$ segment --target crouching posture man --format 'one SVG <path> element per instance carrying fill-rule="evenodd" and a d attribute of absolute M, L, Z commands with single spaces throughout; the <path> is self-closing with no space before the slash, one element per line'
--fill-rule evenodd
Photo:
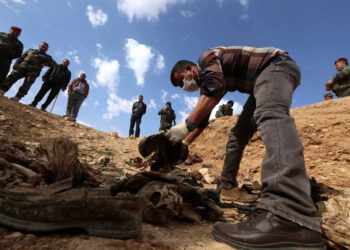
<path fill-rule="evenodd" d="M 164 135 L 173 143 L 182 142 L 188 145 L 201 133 L 208 123 L 210 113 L 227 91 L 237 91 L 250 94 L 238 121 L 229 136 L 222 178 L 220 186 L 224 189 L 233 189 L 237 187 L 236 175 L 240 164 L 244 149 L 256 129 L 260 130 L 266 151 L 262 164 L 262 195 L 256 209 L 250 213 L 245 220 L 236 224 L 217 222 L 214 226 L 213 234 L 216 240 L 224 242 L 236 248 L 252 249 L 299 248 L 324 249 L 324 245 L 321 235 L 320 220 L 310 195 L 310 186 L 304 163 L 303 146 L 297 132 L 295 123 L 289 114 L 293 92 L 300 83 L 300 71 L 294 60 L 290 58 L 286 52 L 277 48 L 258 48 L 239 46 L 234 47 L 217 47 L 204 52 L 199 59 L 197 64 L 187 60 L 183 60 L 176 63 L 171 72 L 171 80 L 172 84 L 190 92 L 200 89 L 201 95 L 194 109 L 183 123 L 173 127 Z"/>

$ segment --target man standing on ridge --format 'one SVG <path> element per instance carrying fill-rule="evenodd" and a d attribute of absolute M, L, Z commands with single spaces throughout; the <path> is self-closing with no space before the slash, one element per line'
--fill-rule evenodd
<path fill-rule="evenodd" d="M 7 77 L 3 83 L 0 83 L 0 90 L 3 94 L 7 92 L 19 79 L 24 78 L 23 85 L 19 89 L 15 97 L 10 98 L 15 101 L 18 101 L 27 94 L 30 88 L 40 74 L 41 71 L 44 66 L 53 67 L 57 65 L 50 55 L 46 54 L 49 46 L 46 42 L 41 42 L 38 49 L 30 49 L 24 53 L 21 57 L 18 58 L 13 66 L 13 70 Z"/>
<path fill-rule="evenodd" d="M 60 90 L 65 91 L 69 82 L 71 78 L 71 73 L 68 67 L 69 63 L 70 63 L 68 59 L 63 59 L 62 64 L 52 67 L 50 67 L 42 77 L 43 83 L 40 89 L 30 106 L 35 107 L 42 99 L 49 90 L 51 90 L 45 102 L 41 106 L 41 110 L 45 111 L 48 106 L 54 98 L 58 95 Z"/>
<path fill-rule="evenodd" d="M 12 60 L 21 56 L 23 52 L 23 46 L 22 42 L 18 39 L 21 33 L 21 28 L 14 26 L 13 25 L 10 29 L 9 33 L 6 33 L 0 32 L 0 85 L 2 84 L 6 77 L 10 69 L 11 64 Z M 4 94 L 0 89 L 0 95 Z"/>
<path fill-rule="evenodd" d="M 300 83 L 300 71 L 294 60 L 289 57 L 287 52 L 277 48 L 258 48 L 242 46 L 211 48 L 202 54 L 197 63 L 187 60 L 178 61 L 174 66 L 171 72 L 171 80 L 172 84 L 191 92 L 200 89 L 201 95 L 196 106 L 184 122 L 171 128 L 164 136 L 174 144 L 182 141 L 185 145 L 191 143 L 204 129 L 208 124 L 210 113 L 227 91 L 238 91 L 249 95 L 239 119 L 229 135 L 222 177 L 221 187 L 229 190 L 237 187 L 236 176 L 245 146 L 258 128 L 267 151 L 262 163 L 262 195 L 256 209 L 249 214 L 244 221 L 235 224 L 216 222 L 213 231 L 214 238 L 236 248 L 253 249 L 263 249 L 302 248 L 325 249 L 321 234 L 320 219 L 311 198 L 309 180 L 307 176 L 304 162 L 303 147 L 293 119 L 289 115 L 293 92 Z"/>
<path fill-rule="evenodd" d="M 132 108 L 132 112 L 130 122 L 129 133 L 129 137 L 135 137 L 135 138 L 139 137 L 140 133 L 140 126 L 142 118 L 142 116 L 146 113 L 147 107 L 147 106 L 143 101 L 143 95 L 139 95 L 138 97 L 138 101 L 133 103 Z M 135 136 L 134 133 L 134 127 L 136 123 L 136 127 Z"/>

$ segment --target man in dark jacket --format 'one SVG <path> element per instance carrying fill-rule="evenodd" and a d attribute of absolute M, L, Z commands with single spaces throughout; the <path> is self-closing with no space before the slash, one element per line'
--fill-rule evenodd
<path fill-rule="evenodd" d="M 80 73 L 78 78 L 75 79 L 69 84 L 68 89 L 68 101 L 67 106 L 66 113 L 65 117 L 75 122 L 81 105 L 83 102 L 87 97 L 89 93 L 89 85 L 86 80 L 86 74 L 84 73 Z"/>
<path fill-rule="evenodd" d="M 135 138 L 139 137 L 140 133 L 140 127 L 142 116 L 146 113 L 147 107 L 147 106 L 143 101 L 143 96 L 139 94 L 138 101 L 132 104 L 132 113 L 130 121 L 129 136 L 130 137 L 135 137 Z M 135 136 L 134 133 L 134 127 L 136 123 L 136 127 Z"/>
<path fill-rule="evenodd" d="M 30 106 L 35 107 L 42 99 L 49 90 L 51 90 L 45 102 L 41 105 L 41 110 L 45 111 L 48 106 L 51 102 L 58 94 L 60 90 L 65 91 L 69 82 L 71 77 L 71 73 L 68 67 L 70 62 L 68 59 L 64 59 L 61 64 L 54 67 L 50 67 L 42 77 L 43 83 L 40 89 Z"/>
<path fill-rule="evenodd" d="M 212 110 L 228 91 L 236 91 L 248 93 L 249 97 L 235 126 L 231 131 L 227 145 L 223 171 L 221 177 L 221 187 L 230 190 L 237 188 L 236 175 L 241 161 L 245 146 L 258 128 L 266 148 L 266 152 L 262 164 L 262 195 L 256 209 L 251 212 L 244 221 L 234 224 L 219 222 L 215 223 L 213 233 L 215 239 L 240 249 L 266 249 L 303 248 L 324 249 L 324 243 L 321 236 L 321 230 L 320 219 L 311 198 L 309 180 L 306 174 L 303 151 L 303 146 L 297 132 L 296 126 L 289 113 L 293 92 L 300 83 L 300 70 L 294 61 L 289 57 L 287 52 L 277 48 L 257 48 L 241 46 L 217 47 L 204 52 L 196 63 L 184 59 L 176 63 L 171 72 L 171 80 L 174 86 L 180 87 L 187 91 L 195 91 L 200 89 L 201 95 L 195 108 L 184 122 L 171 128 L 165 135 L 172 143 L 182 142 L 187 145 L 199 136 L 207 125 Z"/>
<path fill-rule="evenodd" d="M 0 83 L 0 89 L 4 94 L 12 87 L 15 82 L 22 78 L 25 78 L 23 85 L 19 89 L 16 95 L 11 99 L 18 102 L 21 98 L 27 94 L 31 86 L 39 75 L 41 71 L 44 66 L 53 67 L 57 65 L 50 55 L 46 54 L 49 46 L 46 42 L 41 42 L 38 49 L 30 49 L 23 54 L 20 58 L 18 58 L 13 66 L 13 70 L 7 77 L 3 83 Z"/>
<path fill-rule="evenodd" d="M 0 32 L 0 85 L 2 84 L 6 77 L 10 69 L 11 64 L 12 60 L 21 56 L 23 52 L 23 46 L 22 42 L 18 39 L 21 33 L 21 28 L 14 26 L 13 25 L 10 29 L 9 33 L 6 33 Z M 3 93 L 1 91 L 0 95 L 5 93 Z"/>
<path fill-rule="evenodd" d="M 170 129 L 172 126 L 172 124 L 176 125 L 176 116 L 174 110 L 172 109 L 171 102 L 167 102 L 166 105 L 166 107 L 161 109 L 158 113 L 161 117 L 160 118 L 160 126 L 159 131 L 166 130 Z"/>

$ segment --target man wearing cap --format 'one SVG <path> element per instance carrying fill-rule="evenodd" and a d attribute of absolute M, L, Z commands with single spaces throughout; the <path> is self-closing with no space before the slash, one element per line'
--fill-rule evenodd
<path fill-rule="evenodd" d="M 50 55 L 46 54 L 49 46 L 45 41 L 39 44 L 39 49 L 30 49 L 25 52 L 22 56 L 18 58 L 13 66 L 13 71 L 8 75 L 3 83 L 0 83 L 0 90 L 3 94 L 7 92 L 19 79 L 24 78 L 24 81 L 22 85 L 15 96 L 10 99 L 18 101 L 27 94 L 30 88 L 40 74 L 41 71 L 44 66 L 53 67 L 57 65 Z"/>
<path fill-rule="evenodd" d="M 89 85 L 86 80 L 86 74 L 82 72 L 83 73 L 80 73 L 78 78 L 75 79 L 69 84 L 68 89 L 68 101 L 67 105 L 66 114 L 67 119 L 71 119 L 72 121 L 76 121 L 77 116 L 81 105 L 83 102 L 87 97 L 89 93 Z"/>
<path fill-rule="evenodd" d="M 60 90 L 65 91 L 69 82 L 71 78 L 71 73 L 68 67 L 70 62 L 68 59 L 64 59 L 61 64 L 54 67 L 50 67 L 42 77 L 43 82 L 42 86 L 37 94 L 34 99 L 30 106 L 34 107 L 38 104 L 48 91 L 50 92 L 45 102 L 41 106 L 41 110 L 45 111 L 48 106 L 54 98 L 58 95 Z"/>
<path fill-rule="evenodd" d="M 225 116 L 232 116 L 233 114 L 233 108 L 232 110 L 233 104 L 234 104 L 232 100 L 230 100 L 225 104 L 220 105 L 220 106 L 215 115 L 216 119 L 217 118 Z"/>
<path fill-rule="evenodd" d="M 12 26 L 9 31 L 9 33 L 6 33 L 0 32 L 0 85 L 2 84 L 6 77 L 10 69 L 11 64 L 12 60 L 21 56 L 23 51 L 23 46 L 22 42 L 18 39 L 21 33 L 21 28 L 14 26 Z M 4 93 L 0 93 L 0 95 L 2 94 Z"/>
<path fill-rule="evenodd" d="M 332 90 L 338 98 L 339 97 L 343 97 L 350 96 L 350 66 L 348 66 L 348 62 L 347 58 L 343 57 L 339 57 L 341 58 L 336 59 L 335 64 L 336 70 L 339 72 L 334 75 L 332 80 L 326 82 L 326 90 Z"/>
<path fill-rule="evenodd" d="M 238 121 L 230 133 L 226 147 L 226 154 L 224 162 L 224 169 L 221 175 L 221 187 L 228 190 L 238 188 L 236 177 L 245 147 L 257 129 L 261 132 L 261 137 L 266 149 L 261 168 L 262 195 L 258 204 L 242 221 L 235 224 L 220 222 L 216 222 L 213 228 L 213 234 L 215 239 L 238 249 L 325 249 L 321 233 L 321 222 L 311 197 L 309 180 L 305 168 L 303 146 L 298 134 L 295 123 L 289 112 L 292 101 L 293 93 L 300 83 L 301 76 L 299 68 L 293 59 L 282 49 L 268 47 L 264 48 L 258 48 L 246 46 L 215 47 L 203 52 L 196 63 L 189 60 L 180 60 L 173 67 L 170 78 L 173 85 L 190 92 L 200 90 L 200 97 L 195 107 L 184 122 L 173 127 L 166 132 L 165 136 L 173 144 L 178 143 L 189 144 L 202 133 L 207 126 L 211 112 L 228 91 L 236 91 L 249 94 Z"/>
<path fill-rule="evenodd" d="M 158 113 L 159 116 L 160 114 L 160 126 L 159 131 L 166 130 L 170 129 L 172 126 L 172 124 L 176 125 L 176 116 L 174 110 L 172 109 L 171 102 L 167 102 L 165 108 L 162 108 Z"/>

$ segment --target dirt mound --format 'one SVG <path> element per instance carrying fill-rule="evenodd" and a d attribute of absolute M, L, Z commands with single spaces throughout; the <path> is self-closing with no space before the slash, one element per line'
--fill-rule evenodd
<path fill-rule="evenodd" d="M 0 97 L 0 135 L 11 141 L 23 143 L 27 150 L 34 150 L 42 139 L 48 137 L 66 136 L 77 144 L 79 148 L 79 160 L 102 173 L 98 178 L 102 181 L 102 185 L 109 185 L 122 178 L 139 172 L 140 168 L 134 164 L 132 159 L 140 156 L 137 149 L 139 139 L 120 138 L 116 133 L 104 133 L 77 123 L 65 120 L 61 117 Z M 296 121 L 297 127 L 304 145 L 306 166 L 309 175 L 324 185 L 339 190 L 349 190 L 350 181 L 350 97 L 315 104 L 294 109 L 290 112 Z M 96 249 L 113 249 L 117 248 L 126 249 L 232 249 L 215 241 L 211 235 L 212 223 L 206 222 L 192 224 L 176 221 L 169 225 L 163 226 L 143 225 L 143 239 L 125 241 L 112 239 L 93 237 L 74 232 L 57 234 L 37 235 L 23 233 L 0 227 L 0 248 L 26 249 L 30 248 L 41 249 Z M 192 170 L 198 170 L 204 166 L 212 168 L 214 174 L 219 175 L 222 167 L 228 133 L 235 123 L 238 117 L 223 117 L 210 122 L 209 126 L 190 148 L 190 153 L 199 155 L 204 161 L 187 167 Z M 251 140 L 245 151 L 238 180 L 240 184 L 247 182 L 260 181 L 260 167 L 265 149 L 258 132 Z M 233 221 L 238 218 L 225 212 L 225 218 Z"/>

